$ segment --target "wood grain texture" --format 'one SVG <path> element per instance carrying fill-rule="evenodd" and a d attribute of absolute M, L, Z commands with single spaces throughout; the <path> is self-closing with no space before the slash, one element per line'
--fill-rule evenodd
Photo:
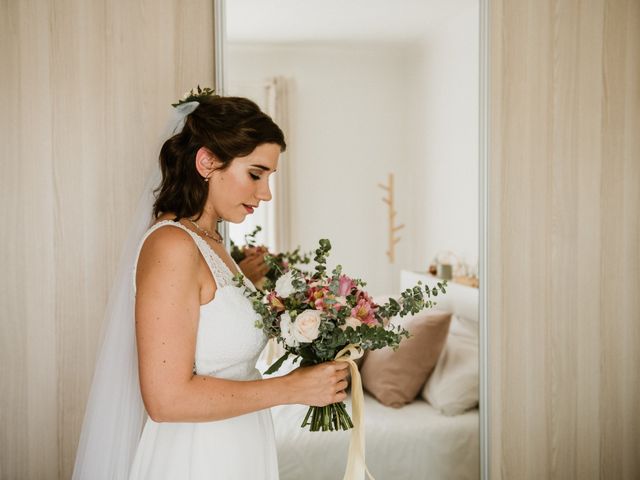
<path fill-rule="evenodd" d="M 640 2 L 633 0 L 523 0 L 513 1 L 491 1 L 491 118 L 489 258 L 490 404 L 491 478 L 516 479 L 640 479 L 640 376 L 640 299 L 640 62 Z"/>
<path fill-rule="evenodd" d="M 209 0 L 190 1 L 187 9 L 178 0 L 149 1 L 7 0 L 0 2 L 0 52 L 3 68 L 0 78 L 2 174 L 0 178 L 3 203 L 0 258 L 4 270 L 0 284 L 0 371 L 3 379 L 0 400 L 0 478 L 56 479 L 70 478 L 93 368 L 105 304 L 123 241 L 148 170 L 155 157 L 170 103 L 196 84 L 213 85 L 213 6 Z"/>

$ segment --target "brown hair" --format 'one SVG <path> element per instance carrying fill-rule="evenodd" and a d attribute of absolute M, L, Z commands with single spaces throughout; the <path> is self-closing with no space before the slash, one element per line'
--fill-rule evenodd
<path fill-rule="evenodd" d="M 245 98 L 237 97 L 205 96 L 198 98 L 199 106 L 187 116 L 183 130 L 169 139 L 163 144 L 159 158 L 162 175 L 162 182 L 155 192 L 156 196 L 153 213 L 156 218 L 165 212 L 173 212 L 177 218 L 200 216 L 204 208 L 208 192 L 208 184 L 196 170 L 195 159 L 197 151 L 202 147 L 209 149 L 223 165 L 218 169 L 223 170 L 229 167 L 234 158 L 248 155 L 259 145 L 269 143 L 278 144 L 283 152 L 286 147 L 283 131 L 253 102 Z"/>

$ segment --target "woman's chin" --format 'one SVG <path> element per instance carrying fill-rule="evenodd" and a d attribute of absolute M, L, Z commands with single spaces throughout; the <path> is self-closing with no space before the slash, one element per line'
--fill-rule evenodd
<path fill-rule="evenodd" d="M 249 214 L 238 214 L 240 215 L 235 215 L 231 217 L 223 217 L 223 220 L 230 223 L 239 224 L 243 222 Z"/>

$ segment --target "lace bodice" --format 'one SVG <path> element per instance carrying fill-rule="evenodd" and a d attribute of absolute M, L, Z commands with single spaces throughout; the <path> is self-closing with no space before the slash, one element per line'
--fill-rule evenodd
<path fill-rule="evenodd" d="M 178 222 L 167 220 L 153 225 L 147 232 L 141 242 L 138 254 L 147 237 L 157 229 L 167 226 L 179 227 L 191 236 L 207 264 L 211 272 L 217 287 L 214 298 L 208 303 L 200 306 L 200 315 L 196 341 L 195 370 L 197 374 L 240 380 L 246 380 L 260 378 L 260 374 L 255 368 L 256 362 L 267 341 L 265 334 L 255 326 L 255 322 L 261 318 L 254 310 L 249 299 L 245 297 L 241 288 L 237 286 L 233 280 L 234 275 L 225 262 L 218 256 L 204 239 Z M 255 291 L 253 284 L 245 277 L 244 281 L 245 287 Z M 134 290 L 135 288 L 135 267 L 134 269 Z"/>

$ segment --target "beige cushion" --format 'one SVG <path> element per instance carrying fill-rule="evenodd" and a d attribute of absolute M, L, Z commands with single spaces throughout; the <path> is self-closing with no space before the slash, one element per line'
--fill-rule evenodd
<path fill-rule="evenodd" d="M 361 369 L 363 387 L 383 404 L 398 408 L 413 401 L 416 397 L 434 369 L 446 340 L 452 313 L 435 310 L 426 310 L 416 315 L 392 320 L 392 324 L 400 324 L 410 332 L 411 337 L 402 340 L 399 348 L 395 352 L 389 347 L 368 352 Z"/>

